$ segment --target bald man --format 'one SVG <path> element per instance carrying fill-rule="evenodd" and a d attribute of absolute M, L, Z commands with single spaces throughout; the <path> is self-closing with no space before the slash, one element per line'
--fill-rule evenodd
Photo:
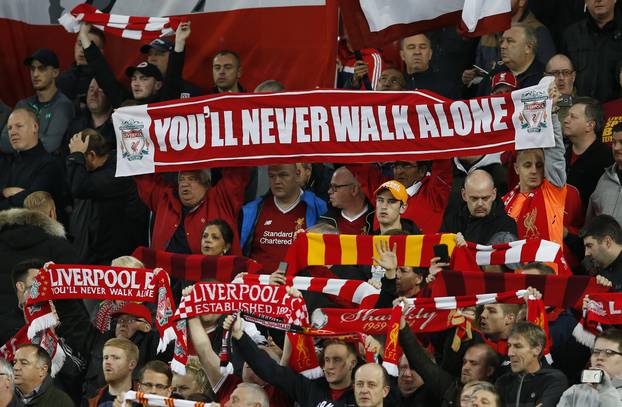
<path fill-rule="evenodd" d="M 341 234 L 368 234 L 372 229 L 374 218 L 374 208 L 367 200 L 361 186 L 352 173 L 347 167 L 344 166 L 339 168 L 333 173 L 328 190 L 330 205 L 329 209 L 325 214 L 320 217 L 320 222 L 327 223 L 337 228 Z"/>
<path fill-rule="evenodd" d="M 358 407 L 382 407 L 384 404 L 384 398 L 389 394 L 390 388 L 389 382 L 387 378 L 387 374 L 383 367 L 375 363 L 368 363 L 358 368 L 355 373 L 354 384 L 354 390 L 356 402 Z"/>
<path fill-rule="evenodd" d="M 467 241 L 483 244 L 488 244 L 495 234 L 501 232 L 507 232 L 517 237 L 517 229 L 515 221 L 505 213 L 504 206 L 498 197 L 492 176 L 486 171 L 477 169 L 466 176 L 464 186 L 461 191 L 463 203 L 455 209 L 450 208 L 446 211 L 441 229 L 442 232 L 462 233 Z"/>

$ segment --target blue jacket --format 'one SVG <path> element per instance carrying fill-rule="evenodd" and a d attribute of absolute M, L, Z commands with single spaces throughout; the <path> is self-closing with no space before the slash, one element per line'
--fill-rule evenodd
<path fill-rule="evenodd" d="M 244 255 L 249 256 L 252 243 L 252 237 L 260 211 L 266 198 L 270 198 L 273 196 L 269 193 L 252 201 L 243 206 L 242 211 L 242 218 L 240 236 L 240 244 Z M 327 211 L 327 206 L 326 202 L 319 198 L 312 192 L 308 191 L 304 191 L 300 200 L 306 204 L 306 215 L 305 222 L 307 228 L 314 225 L 318 221 L 319 217 Z"/>

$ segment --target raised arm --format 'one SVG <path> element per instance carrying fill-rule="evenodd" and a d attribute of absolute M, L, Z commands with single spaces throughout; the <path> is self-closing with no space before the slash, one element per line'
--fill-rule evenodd
<path fill-rule="evenodd" d="M 188 325 L 190 338 L 213 390 L 220 381 L 222 377 L 220 370 L 220 359 L 213 349 L 209 337 L 205 331 L 201 322 L 200 318 L 197 317 L 188 319 Z"/>

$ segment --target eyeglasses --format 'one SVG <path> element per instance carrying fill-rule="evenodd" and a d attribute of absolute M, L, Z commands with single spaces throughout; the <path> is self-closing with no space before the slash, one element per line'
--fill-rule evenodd
<path fill-rule="evenodd" d="M 567 77 L 571 76 L 574 72 L 573 70 L 565 69 L 563 70 L 556 70 L 548 72 L 546 72 L 547 75 L 557 77 Z"/>
<path fill-rule="evenodd" d="M 120 318 L 116 319 L 117 324 L 127 324 L 127 325 L 131 324 L 135 322 L 146 322 L 145 320 L 137 318 Z"/>
<path fill-rule="evenodd" d="M 349 184 L 340 184 L 342 185 L 336 184 L 330 184 L 327 192 L 336 191 L 340 188 L 341 188 L 353 185 L 352 183 L 347 183 Z"/>
<path fill-rule="evenodd" d="M 592 355 L 595 356 L 603 355 L 607 358 L 608 358 L 614 355 L 621 355 L 622 357 L 622 353 L 609 349 L 600 349 L 594 348 L 592 351 Z"/>
<path fill-rule="evenodd" d="M 396 163 L 392 163 L 391 166 L 394 169 L 398 168 L 405 169 L 412 169 L 417 167 L 418 166 L 407 162 L 394 162 Z"/>
<path fill-rule="evenodd" d="M 167 390 L 169 387 L 168 385 L 162 384 L 158 384 L 146 382 L 147 383 L 141 382 L 140 383 L 141 387 L 144 389 L 154 389 L 154 388 L 161 391 Z"/>

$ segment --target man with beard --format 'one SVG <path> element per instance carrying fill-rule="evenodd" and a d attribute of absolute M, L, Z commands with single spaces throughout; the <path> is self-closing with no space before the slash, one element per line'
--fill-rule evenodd
<path fill-rule="evenodd" d="M 103 363 L 102 365 L 106 386 L 100 389 L 96 396 L 88 400 L 88 407 L 107 406 L 119 396 L 132 389 L 133 385 L 132 380 L 132 374 L 138 363 L 139 351 L 137 346 L 129 340 L 124 338 L 114 338 L 109 340 L 104 344 L 103 351 Z"/>
<path fill-rule="evenodd" d="M 56 79 L 59 74 L 59 62 L 55 52 L 44 48 L 36 51 L 29 57 L 24 60 L 24 65 L 29 66 L 31 82 L 36 95 L 18 101 L 14 108 L 28 108 L 33 110 L 36 114 L 39 126 L 39 139 L 46 151 L 50 153 L 57 151 L 62 143 L 64 135 L 70 122 L 73 118 L 74 110 L 71 102 L 56 86 Z M 0 151 L 7 153 L 16 151 L 9 141 L 9 135 L 8 126 L 5 126 L 0 139 Z"/>

